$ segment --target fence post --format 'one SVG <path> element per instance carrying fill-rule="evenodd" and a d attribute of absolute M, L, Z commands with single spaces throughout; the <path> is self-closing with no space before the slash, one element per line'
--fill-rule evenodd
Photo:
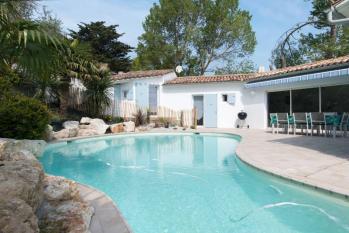
<path fill-rule="evenodd" d="M 197 112 L 196 108 L 193 108 L 193 128 L 196 129 L 197 127 Z"/>

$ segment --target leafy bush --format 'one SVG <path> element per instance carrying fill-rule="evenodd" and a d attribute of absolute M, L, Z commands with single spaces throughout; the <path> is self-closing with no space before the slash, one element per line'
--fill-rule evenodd
<path fill-rule="evenodd" d="M 166 128 L 170 128 L 168 127 L 173 123 L 171 119 L 167 117 L 162 117 L 158 119 L 160 120 L 159 121 L 162 126 Z"/>
<path fill-rule="evenodd" d="M 113 119 L 113 123 L 123 123 L 124 122 L 124 118 L 122 117 L 114 117 Z"/>
<path fill-rule="evenodd" d="M 107 116 L 103 116 L 102 118 L 106 123 L 111 124 L 123 123 L 124 121 L 125 120 L 121 117 L 114 117 L 111 115 L 105 115 Z"/>
<path fill-rule="evenodd" d="M 42 139 L 44 136 L 46 128 L 50 120 L 50 115 L 49 111 L 46 106 L 39 101 L 35 99 L 18 95 L 1 99 L 0 108 L 0 137 L 20 139 Z"/>

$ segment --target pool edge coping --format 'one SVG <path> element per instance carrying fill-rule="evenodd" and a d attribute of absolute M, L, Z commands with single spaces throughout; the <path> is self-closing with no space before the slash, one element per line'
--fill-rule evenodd
<path fill-rule="evenodd" d="M 89 191 L 96 192 L 102 196 L 102 197 L 108 201 L 107 205 L 114 208 L 117 216 L 114 217 L 115 221 L 118 218 L 129 233 L 133 233 L 133 232 L 129 224 L 116 204 L 112 199 L 110 199 L 112 198 L 102 191 L 92 186 L 78 182 L 74 180 L 68 179 L 77 184 L 80 195 L 83 200 L 87 202 L 94 208 L 94 212 L 92 216 L 91 221 L 89 226 L 89 230 L 92 232 L 90 233 L 96 233 L 90 229 L 92 224 L 93 220 L 94 222 L 93 218 L 97 217 L 99 219 L 96 214 L 96 207 L 93 203 L 92 205 L 92 200 L 86 200 L 86 197 L 84 197 L 80 190 L 79 186 L 83 187 L 89 190 Z M 103 228 L 103 233 L 104 231 L 104 226 L 100 226 Z M 103 208 L 99 206 L 97 206 L 100 208 Z"/>

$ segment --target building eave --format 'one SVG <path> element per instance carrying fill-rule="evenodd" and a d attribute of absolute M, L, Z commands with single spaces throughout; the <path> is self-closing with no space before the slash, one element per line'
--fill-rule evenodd
<path fill-rule="evenodd" d="M 341 1 L 338 1 L 333 5 L 331 7 L 327 12 L 328 22 L 333 25 L 342 24 L 349 24 L 349 0 L 345 0 Z"/>

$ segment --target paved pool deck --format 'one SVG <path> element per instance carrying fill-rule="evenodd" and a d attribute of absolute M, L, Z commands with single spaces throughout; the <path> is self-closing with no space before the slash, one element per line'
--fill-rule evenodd
<path fill-rule="evenodd" d="M 349 138 L 338 137 L 336 138 L 329 137 L 296 135 L 278 134 L 273 134 L 269 131 L 262 130 L 234 129 L 214 129 L 199 129 L 200 132 L 221 132 L 237 134 L 242 136 L 242 141 L 238 146 L 236 152 L 239 158 L 250 165 L 266 172 L 294 181 L 312 186 L 321 189 L 342 195 L 348 199 L 349 193 Z"/>

